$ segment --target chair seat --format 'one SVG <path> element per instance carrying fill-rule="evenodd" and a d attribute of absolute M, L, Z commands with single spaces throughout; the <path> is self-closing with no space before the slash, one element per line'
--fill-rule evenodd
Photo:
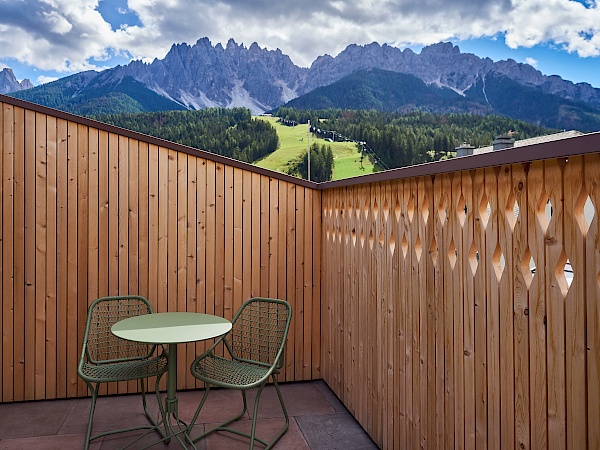
<path fill-rule="evenodd" d="M 194 376 L 215 385 L 223 387 L 231 387 L 239 389 L 246 389 L 260 383 L 268 373 L 270 368 L 241 362 L 210 354 L 196 361 L 191 368 Z"/>
<path fill-rule="evenodd" d="M 99 383 L 104 382 L 134 380 L 159 375 L 165 372 L 167 368 L 167 359 L 165 355 L 161 355 L 153 358 L 136 361 L 129 361 L 116 363 L 100 364 L 90 364 L 86 362 L 82 367 L 81 375 L 87 377 L 88 381 Z"/>

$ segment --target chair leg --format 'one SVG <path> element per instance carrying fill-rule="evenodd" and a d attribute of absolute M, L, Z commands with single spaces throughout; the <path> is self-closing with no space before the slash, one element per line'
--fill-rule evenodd
<path fill-rule="evenodd" d="M 254 409 L 250 439 L 250 450 L 253 450 L 254 446 L 256 431 L 256 424 L 258 412 L 259 400 L 263 389 L 266 384 L 262 384 L 259 388 L 255 400 Z M 245 395 L 245 391 L 244 392 Z"/>
<path fill-rule="evenodd" d="M 204 432 L 196 437 L 192 439 L 193 443 L 197 442 L 204 437 L 211 433 L 215 431 L 229 431 L 236 432 L 225 427 L 229 424 L 238 420 L 246 413 L 247 409 L 247 403 L 246 394 L 245 390 L 242 390 L 243 408 L 241 412 L 232 418 L 227 420 L 216 426 Z M 199 406 L 193 418 L 188 427 L 188 434 L 194 425 L 201 410 L 209 393 L 210 385 L 206 384 L 206 390 L 201 401 Z"/>
<path fill-rule="evenodd" d="M 278 383 L 274 374 L 273 373 L 272 378 L 280 403 L 281 407 L 285 417 L 285 425 L 279 433 L 271 442 L 265 449 L 266 450 L 271 448 L 287 431 L 289 427 L 289 418 L 279 387 Z"/>
<path fill-rule="evenodd" d="M 84 450 L 88 450 L 91 436 L 92 426 L 98 392 L 99 387 L 99 383 L 96 384 L 96 388 L 95 389 L 91 383 L 87 383 L 90 390 L 92 394 L 92 404 L 91 402 L 89 417 L 85 443 Z"/>

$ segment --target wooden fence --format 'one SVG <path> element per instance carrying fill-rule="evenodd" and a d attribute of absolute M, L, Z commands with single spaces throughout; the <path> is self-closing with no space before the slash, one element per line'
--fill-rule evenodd
<path fill-rule="evenodd" d="M 287 299 L 293 306 L 293 327 L 289 335 L 282 381 L 320 379 L 320 193 L 307 185 L 236 162 L 4 97 L 0 98 L 0 122 L 0 324 L 2 340 L 0 347 L 0 400 L 4 402 L 84 396 L 87 391 L 76 372 L 89 302 L 100 296 L 133 293 L 148 297 L 158 313 L 170 310 L 208 312 L 231 318 L 243 301 L 255 295 Z M 188 366 L 201 345 L 181 348 L 178 388 L 193 388 L 196 382 L 189 374 Z M 135 382 L 110 386 L 110 393 L 134 392 Z"/>
<path fill-rule="evenodd" d="M 322 376 L 381 448 L 388 449 L 447 448 L 532 449 L 600 449 L 600 177 L 600 153 L 513 164 L 335 187 L 323 191 L 322 292 Z M 572 282 L 564 274 L 567 261 L 573 268 Z"/>
<path fill-rule="evenodd" d="M 231 317 L 245 298 L 258 295 L 287 299 L 295 310 L 281 380 L 294 381 L 324 378 L 381 448 L 600 449 L 600 135 L 435 164 L 317 186 L 192 149 L 0 96 L 0 326 L 2 334 L 0 382 L 2 402 L 83 396 L 87 393 L 76 372 L 87 307 L 95 297 L 136 292 L 149 298 L 156 311 L 181 310 L 208 312 Z M 202 346 L 189 344 L 180 360 L 178 388 L 197 387 L 186 368 Z M 111 393 L 134 392 L 135 386 L 125 383 L 109 387 Z M 572 280 L 563 270 L 571 266 Z"/>

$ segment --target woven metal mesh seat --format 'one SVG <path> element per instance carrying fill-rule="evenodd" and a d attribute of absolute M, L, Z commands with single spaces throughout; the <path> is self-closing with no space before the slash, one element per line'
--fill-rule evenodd
<path fill-rule="evenodd" d="M 194 442 L 215 431 L 226 431 L 250 438 L 250 449 L 254 448 L 255 440 L 270 449 L 288 429 L 289 419 L 276 378 L 283 363 L 283 352 L 291 320 L 292 311 L 289 303 L 279 299 L 253 298 L 244 303 L 233 319 L 231 331 L 219 339 L 204 353 L 196 358 L 191 365 L 191 372 L 194 377 L 205 382 L 207 388 L 189 427 L 191 430 L 205 402 L 211 387 L 216 386 L 241 390 L 243 401 L 243 411 L 236 416 L 194 438 Z M 273 381 L 285 418 L 285 425 L 274 439 L 269 442 L 255 436 L 257 415 L 260 396 L 264 387 L 269 379 Z M 259 387 L 255 400 L 252 430 L 249 434 L 227 427 L 227 425 L 241 418 L 247 410 L 246 389 Z M 222 342 L 226 347 L 229 358 L 214 355 L 214 348 Z"/>
<path fill-rule="evenodd" d="M 145 379 L 156 376 L 155 388 L 160 411 L 164 418 L 164 413 L 160 399 L 159 385 L 160 377 L 167 371 L 167 358 L 163 351 L 157 355 L 157 346 L 133 342 L 121 339 L 112 334 L 111 328 L 114 323 L 127 318 L 152 313 L 151 305 L 145 298 L 137 296 L 119 296 L 99 298 L 90 305 L 84 337 L 81 356 L 78 368 L 78 374 L 86 383 L 92 394 L 92 398 L 85 447 L 87 449 L 91 440 L 107 435 L 140 429 L 153 429 L 157 422 L 147 411 Z M 93 417 L 100 383 L 123 381 L 139 380 L 142 396 L 143 408 L 152 425 L 114 430 L 91 436 Z"/>

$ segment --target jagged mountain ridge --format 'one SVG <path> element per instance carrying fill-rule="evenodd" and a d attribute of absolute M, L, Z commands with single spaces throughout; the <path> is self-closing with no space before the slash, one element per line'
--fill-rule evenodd
<path fill-rule="evenodd" d="M 5 68 L 0 71 L 0 94 L 4 94 L 17 91 L 33 88 L 33 84 L 31 83 L 29 79 L 24 79 L 23 81 L 19 82 L 16 78 L 11 68 Z"/>
<path fill-rule="evenodd" d="M 127 65 L 105 70 L 88 79 L 88 83 L 70 97 L 69 103 L 73 106 L 79 96 L 85 97 L 90 90 L 101 91 L 103 86 L 116 86 L 130 78 L 175 104 L 191 109 L 211 107 L 249 107 L 255 114 L 270 110 L 319 87 L 327 86 L 359 70 L 374 68 L 417 76 L 427 84 L 451 89 L 463 96 L 485 85 L 485 78 L 503 76 L 521 85 L 538 89 L 545 94 L 551 94 L 567 100 L 583 102 L 596 108 L 600 108 L 600 90 L 586 83 L 575 84 L 556 76 L 546 76 L 531 66 L 510 60 L 496 62 L 470 54 L 461 53 L 459 47 L 449 43 L 439 43 L 426 47 L 418 54 L 408 48 L 403 50 L 384 44 L 350 45 L 335 57 L 324 55 L 317 58 L 309 68 L 298 67 L 280 50 L 267 50 L 254 43 L 248 48 L 230 39 L 224 48 L 220 43 L 213 46 L 208 38 L 202 38 L 193 45 L 174 44 L 164 59 L 156 59 L 151 63 L 134 61 Z M 58 88 L 70 77 L 55 82 Z M 35 95 L 28 95 L 28 99 L 35 101 Z M 502 114 L 510 115 L 510 111 Z"/>

